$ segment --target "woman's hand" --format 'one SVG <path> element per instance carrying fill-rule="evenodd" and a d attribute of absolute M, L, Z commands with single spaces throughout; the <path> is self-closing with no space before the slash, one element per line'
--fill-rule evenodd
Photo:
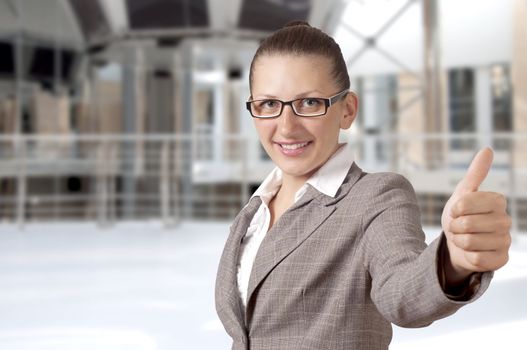
<path fill-rule="evenodd" d="M 444 268 L 447 285 L 456 285 L 462 283 L 468 276 L 474 272 L 494 271 L 505 265 L 508 260 L 508 252 L 511 242 L 510 230 L 511 224 L 511 217 L 506 213 L 507 202 L 505 197 L 500 193 L 478 191 L 479 187 L 488 174 L 493 158 L 493 151 L 489 148 L 485 148 L 476 155 L 464 177 L 457 186 L 452 195 L 446 204 L 442 214 L 442 228 L 446 235 L 449 259 L 446 259 Z"/>

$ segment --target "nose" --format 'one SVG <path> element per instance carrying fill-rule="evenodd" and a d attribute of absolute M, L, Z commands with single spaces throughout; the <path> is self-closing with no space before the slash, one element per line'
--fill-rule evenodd
<path fill-rule="evenodd" d="M 291 105 L 285 105 L 281 115 L 278 118 L 279 127 L 281 132 L 281 133 L 285 135 L 294 131 L 297 126 L 299 121 L 299 117 L 295 115 Z"/>

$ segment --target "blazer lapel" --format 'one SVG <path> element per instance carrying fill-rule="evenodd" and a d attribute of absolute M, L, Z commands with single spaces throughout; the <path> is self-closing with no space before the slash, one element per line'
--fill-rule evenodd
<path fill-rule="evenodd" d="M 323 222 L 329 218 L 336 208 L 336 203 L 342 199 L 346 195 L 361 176 L 362 171 L 358 166 L 353 163 L 342 185 L 334 198 L 317 191 L 316 189 L 310 186 L 302 198 L 283 214 L 269 231 L 260 246 L 250 276 L 247 298 L 247 311 L 250 311 L 251 303 L 251 297 L 258 286 L 273 269 L 277 265 L 307 239 Z M 246 312 L 246 325 L 249 321 L 249 312 Z"/>
<path fill-rule="evenodd" d="M 258 197 L 253 197 L 245 207 L 240 212 L 231 225 L 230 233 L 225 245 L 224 251 L 219 266 L 216 285 L 216 294 L 217 304 L 222 306 L 226 305 L 228 307 L 220 307 L 224 317 L 235 321 L 241 329 L 244 329 L 244 320 L 240 297 L 237 287 L 237 265 L 240 248 L 240 244 L 254 215 L 261 204 L 261 199 Z"/>
<path fill-rule="evenodd" d="M 312 205 L 306 205 L 322 194 L 310 186 L 302 198 L 283 214 L 268 232 L 259 248 L 250 276 L 247 298 L 247 304 L 249 309 L 251 297 L 257 287 L 265 277 L 269 274 L 271 270 L 300 245 L 331 215 L 336 208 L 333 206 L 326 206 L 315 200 Z"/>

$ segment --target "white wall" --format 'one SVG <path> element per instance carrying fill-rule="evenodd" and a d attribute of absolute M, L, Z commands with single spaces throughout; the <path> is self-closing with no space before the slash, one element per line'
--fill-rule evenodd
<path fill-rule="evenodd" d="M 464 66 L 487 65 L 499 62 L 510 62 L 512 58 L 513 0 L 441 0 L 440 4 L 441 24 L 441 37 L 443 45 L 443 54 L 444 66 L 449 67 Z"/>
<path fill-rule="evenodd" d="M 501 62 L 510 62 L 512 58 L 512 50 L 513 0 L 439 0 L 439 6 L 441 51 L 442 67 L 483 66 Z M 415 1 L 377 41 L 377 45 L 411 70 L 418 71 L 422 70 L 424 33 L 421 1 Z M 350 1 L 342 16 L 342 21 L 367 38 L 373 35 L 401 8 L 406 4 L 407 0 L 370 0 L 366 1 Z M 398 73 L 404 69 L 384 57 L 376 50 L 368 49 L 350 68 L 351 75 L 368 75 Z M 349 59 L 362 47 L 363 42 L 340 24 L 333 35 L 341 47 L 345 58 Z"/>

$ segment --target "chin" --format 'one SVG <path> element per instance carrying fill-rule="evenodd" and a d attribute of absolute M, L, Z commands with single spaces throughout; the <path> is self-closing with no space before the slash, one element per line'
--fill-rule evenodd
<path fill-rule="evenodd" d="M 312 174 L 314 169 L 303 167 L 297 164 L 284 164 L 284 162 L 275 163 L 282 171 L 285 174 L 296 177 L 304 177 L 309 175 Z"/>

